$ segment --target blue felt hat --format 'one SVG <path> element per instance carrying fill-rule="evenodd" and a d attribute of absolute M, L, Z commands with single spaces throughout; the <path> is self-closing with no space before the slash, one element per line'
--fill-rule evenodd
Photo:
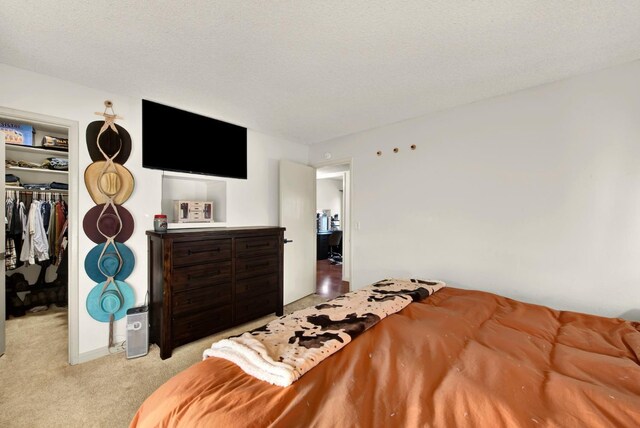
<path fill-rule="evenodd" d="M 117 280 L 123 281 L 132 273 L 135 263 L 135 259 L 133 253 L 125 244 L 118 242 L 106 242 L 97 245 L 89 251 L 85 259 L 85 269 L 89 277 L 96 282 L 102 282 L 107 279 L 107 275 L 112 276 Z M 104 245 L 108 245 L 103 254 Z M 120 257 L 123 261 L 120 265 Z"/>
<path fill-rule="evenodd" d="M 106 281 L 96 284 L 87 296 L 86 307 L 89 315 L 97 321 L 106 322 L 110 322 L 110 315 L 114 314 L 114 320 L 118 320 L 124 317 L 127 310 L 134 306 L 135 301 L 133 289 L 125 282 L 117 280 L 109 282 L 105 289 Z"/>

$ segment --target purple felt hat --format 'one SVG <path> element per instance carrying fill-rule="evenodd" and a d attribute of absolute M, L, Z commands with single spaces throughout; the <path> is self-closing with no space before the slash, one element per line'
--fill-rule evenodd
<path fill-rule="evenodd" d="M 85 233 L 93 242 L 98 243 L 106 242 L 106 238 L 103 234 L 109 237 L 113 237 L 116 242 L 125 242 L 131 237 L 134 229 L 134 221 L 130 212 L 121 205 L 110 204 L 105 208 L 105 204 L 100 204 L 91 208 L 85 215 L 83 221 L 83 228 Z"/>

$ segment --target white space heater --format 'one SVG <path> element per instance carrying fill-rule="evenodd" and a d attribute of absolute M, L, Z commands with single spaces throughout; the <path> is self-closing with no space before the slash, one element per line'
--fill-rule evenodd
<path fill-rule="evenodd" d="M 148 353 L 149 330 L 148 317 L 148 306 L 141 306 L 139 307 L 134 307 L 127 310 L 126 317 L 126 359 L 134 358 L 143 356 Z"/>

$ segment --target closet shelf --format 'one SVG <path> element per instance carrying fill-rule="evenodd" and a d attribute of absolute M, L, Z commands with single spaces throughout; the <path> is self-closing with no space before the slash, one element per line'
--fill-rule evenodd
<path fill-rule="evenodd" d="M 68 151 L 47 149 L 35 146 L 24 146 L 18 145 L 6 144 L 5 146 L 7 151 L 23 152 L 28 153 L 36 153 L 39 155 L 49 155 L 61 157 L 68 157 Z"/>
<path fill-rule="evenodd" d="M 14 166 L 6 166 L 6 170 L 27 171 L 31 172 L 44 173 L 61 174 L 68 175 L 68 171 L 55 170 L 47 169 L 41 168 L 43 169 L 37 168 L 20 167 Z"/>

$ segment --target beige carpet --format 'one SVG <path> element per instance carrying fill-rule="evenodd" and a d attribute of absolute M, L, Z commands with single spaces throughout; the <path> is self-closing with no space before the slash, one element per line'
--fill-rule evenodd
<path fill-rule="evenodd" d="M 67 309 L 53 307 L 45 311 L 6 320 L 6 354 L 0 358 L 0 427 L 6 428 L 21 427 L 127 427 L 137 408 L 150 393 L 176 373 L 201 360 L 203 351 L 216 340 L 260 326 L 274 319 L 275 315 L 264 317 L 175 349 L 171 358 L 160 360 L 158 346 L 152 345 L 147 356 L 128 360 L 123 352 L 118 353 L 73 366 L 68 364 Z M 285 314 L 327 300 L 314 294 L 287 305 L 285 309 Z"/>

